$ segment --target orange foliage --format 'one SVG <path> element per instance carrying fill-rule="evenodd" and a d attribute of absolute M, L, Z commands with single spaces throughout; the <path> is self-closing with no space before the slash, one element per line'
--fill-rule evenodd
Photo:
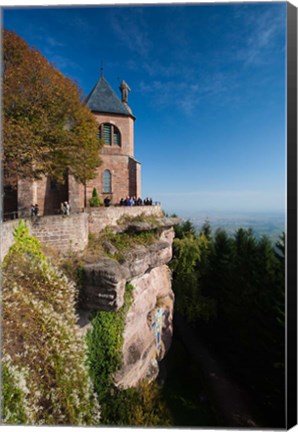
<path fill-rule="evenodd" d="M 100 163 L 99 153 L 100 143 L 96 136 L 98 126 L 89 110 L 80 99 L 81 95 L 76 84 L 51 65 L 39 51 L 28 46 L 26 42 L 13 32 L 4 30 L 3 41 L 4 77 L 3 76 L 4 152 L 3 156 L 5 179 L 10 182 L 18 177 L 29 178 L 39 178 L 41 174 L 49 175 L 62 182 L 65 173 L 73 175 L 81 184 L 94 177 L 96 168 Z"/>

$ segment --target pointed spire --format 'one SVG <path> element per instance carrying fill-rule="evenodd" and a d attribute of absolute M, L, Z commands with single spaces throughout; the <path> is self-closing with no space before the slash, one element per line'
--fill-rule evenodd
<path fill-rule="evenodd" d="M 95 112 L 112 113 L 125 115 L 129 116 L 133 116 L 132 112 L 126 103 L 122 103 L 118 97 L 102 75 L 99 80 L 94 87 L 90 93 L 87 97 L 85 101 L 86 104 L 90 110 Z"/>

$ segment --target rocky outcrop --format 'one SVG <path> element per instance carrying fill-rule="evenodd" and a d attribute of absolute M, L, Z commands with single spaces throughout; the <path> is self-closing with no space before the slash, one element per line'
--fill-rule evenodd
<path fill-rule="evenodd" d="M 170 346 L 172 337 L 172 325 L 174 296 L 171 286 L 171 272 L 167 265 L 172 257 L 172 244 L 174 236 L 173 226 L 179 220 L 171 218 L 160 218 L 156 223 L 144 222 L 132 222 L 121 228 L 122 232 L 156 231 L 159 235 L 155 242 L 146 246 L 136 246 L 128 251 L 120 264 L 114 259 L 105 257 L 92 264 L 85 264 L 83 272 L 82 289 L 80 295 L 81 315 L 79 323 L 83 330 L 88 328 L 88 312 L 99 310 L 112 311 L 118 310 L 123 304 L 126 283 L 130 283 L 133 287 L 133 301 L 126 317 L 124 332 L 123 355 L 123 366 L 115 375 L 115 385 L 125 388 L 134 386 L 141 380 L 145 378 L 154 379 L 158 373 L 158 361 L 162 359 Z"/>
<path fill-rule="evenodd" d="M 157 360 L 161 360 L 167 351 L 171 343 L 172 333 L 172 323 L 174 295 L 171 289 L 171 276 L 169 268 L 165 265 L 161 265 L 132 280 L 131 283 L 134 287 L 133 296 L 134 301 L 127 315 L 124 334 L 123 355 L 123 368 L 116 374 L 115 379 L 116 384 L 124 388 L 136 385 L 141 379 L 146 378 L 152 379 L 156 377 L 158 373 L 158 365 Z"/>
<path fill-rule="evenodd" d="M 91 311 L 100 310 L 110 311 L 119 309 L 123 305 L 125 286 L 129 274 L 127 269 L 119 264 L 118 262 L 112 259 L 103 257 L 97 262 L 93 264 L 85 264 L 84 269 L 83 287 L 81 291 L 81 297 L 80 301 L 83 308 Z"/>

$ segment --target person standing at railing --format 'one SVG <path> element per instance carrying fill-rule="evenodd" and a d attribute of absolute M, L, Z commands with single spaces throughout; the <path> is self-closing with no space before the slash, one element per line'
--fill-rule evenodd
<path fill-rule="evenodd" d="M 32 203 L 31 205 L 31 214 L 30 212 L 31 217 L 34 217 L 35 215 L 35 207 Z"/>

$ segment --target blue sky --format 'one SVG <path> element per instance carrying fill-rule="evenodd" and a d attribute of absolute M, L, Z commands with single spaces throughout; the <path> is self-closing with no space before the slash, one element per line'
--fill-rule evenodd
<path fill-rule="evenodd" d="M 66 75 L 74 79 L 86 96 L 99 78 L 101 62 L 104 62 L 104 76 L 117 93 L 120 80 L 124 79 L 130 85 L 129 103 L 136 117 L 135 128 L 135 156 L 142 164 L 142 195 L 161 201 L 166 211 L 189 210 L 227 212 L 283 212 L 285 208 L 286 102 L 285 96 L 286 62 L 286 2 L 276 3 L 257 3 L 221 4 L 124 6 L 6 8 L 3 15 L 4 27 L 15 31 L 29 43 L 39 49 L 45 57 Z"/>

